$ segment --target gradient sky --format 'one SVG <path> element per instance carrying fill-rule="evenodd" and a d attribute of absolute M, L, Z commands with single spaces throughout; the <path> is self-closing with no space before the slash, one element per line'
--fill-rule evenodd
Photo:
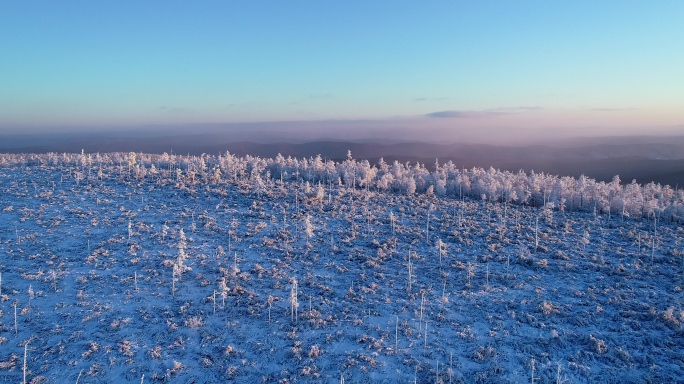
<path fill-rule="evenodd" d="M 346 120 L 394 122 L 408 128 L 431 127 L 470 129 L 504 129 L 522 134 L 561 129 L 597 133 L 638 133 L 647 129 L 682 130 L 684 119 L 684 1 L 293 1 L 18 1 L 0 1 L 0 126 L 4 131 L 37 127 L 78 127 L 82 129 L 147 124 L 230 123 L 274 121 Z"/>

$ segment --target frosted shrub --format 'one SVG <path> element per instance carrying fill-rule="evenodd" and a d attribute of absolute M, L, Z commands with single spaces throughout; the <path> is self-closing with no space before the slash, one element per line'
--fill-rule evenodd
<path fill-rule="evenodd" d="M 684 320 L 684 310 L 677 311 L 674 307 L 671 306 L 662 313 L 662 318 L 669 327 L 674 328 L 680 328 Z"/>
<path fill-rule="evenodd" d="M 174 361 L 173 364 L 172 368 L 167 370 L 167 377 L 170 377 L 175 375 L 185 368 L 185 366 L 181 363 L 178 361 Z"/>
<path fill-rule="evenodd" d="M 162 348 L 159 346 L 155 346 L 155 347 L 151 349 L 148 351 L 151 358 L 156 359 L 157 359 L 161 358 L 162 354 L 161 356 Z"/>
<path fill-rule="evenodd" d="M 191 328 L 198 328 L 203 326 L 204 322 L 202 318 L 198 316 L 194 316 L 189 318 L 184 323 L 186 327 Z"/>
<path fill-rule="evenodd" d="M 545 315 L 549 315 L 554 314 L 559 312 L 559 308 L 551 303 L 547 301 L 544 301 L 540 306 L 540 311 Z"/>
<path fill-rule="evenodd" d="M 597 338 L 592 335 L 590 335 L 590 341 L 591 339 L 593 345 L 596 352 L 600 354 L 607 352 L 608 348 L 605 341 L 601 339 Z"/>
<path fill-rule="evenodd" d="M 317 346 L 318 345 L 313 345 L 310 350 L 308 354 L 308 357 L 311 358 L 315 358 L 320 356 L 323 352 L 324 351 Z"/>
<path fill-rule="evenodd" d="M 14 355 L 11 355 L 10 359 L 6 361 L 0 361 L 0 369 L 7 370 L 14 369 L 19 359 L 19 358 L 16 354 L 12 354 Z"/>
<path fill-rule="evenodd" d="M 132 349 L 133 348 L 133 344 L 130 340 L 125 340 L 120 343 L 119 344 L 119 352 L 123 355 L 127 357 L 133 357 L 134 353 Z"/>

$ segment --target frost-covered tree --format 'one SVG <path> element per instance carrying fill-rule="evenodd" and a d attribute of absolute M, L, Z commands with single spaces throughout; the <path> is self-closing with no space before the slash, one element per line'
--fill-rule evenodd
<path fill-rule="evenodd" d="M 310 215 L 307 215 L 305 219 L 304 226 L 304 230 L 306 237 L 306 241 L 308 247 L 310 244 L 310 240 L 314 235 L 315 226 L 312 224 Z"/>

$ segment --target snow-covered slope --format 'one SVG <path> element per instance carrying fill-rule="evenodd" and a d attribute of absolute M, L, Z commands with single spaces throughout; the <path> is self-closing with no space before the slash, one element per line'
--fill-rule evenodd
<path fill-rule="evenodd" d="M 650 219 L 557 210 L 549 204 L 538 207 L 421 193 L 406 195 L 355 184 L 307 183 L 299 176 L 262 178 L 237 164 L 195 169 L 188 158 L 160 163 L 154 168 L 133 155 L 118 161 L 48 155 L 37 159 L 18 157 L 0 167 L 0 382 L 14 382 L 26 381 L 55 383 L 150 382 L 458 382 L 584 382 L 675 382 L 684 376 L 684 292 L 684 232 L 681 225 Z"/>

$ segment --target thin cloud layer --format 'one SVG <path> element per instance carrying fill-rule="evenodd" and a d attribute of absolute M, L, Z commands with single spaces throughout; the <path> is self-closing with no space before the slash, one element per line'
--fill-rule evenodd
<path fill-rule="evenodd" d="M 446 118 L 444 119 L 453 118 L 457 119 L 464 118 L 485 118 L 517 114 L 526 112 L 543 110 L 544 108 L 537 106 L 526 107 L 528 106 L 523 106 L 521 107 L 505 107 L 480 110 L 450 110 L 438 111 L 425 114 L 424 117 L 433 118 Z"/>
<path fill-rule="evenodd" d="M 635 110 L 635 108 L 594 108 L 590 110 L 596 112 L 611 112 L 630 111 Z"/>
<path fill-rule="evenodd" d="M 472 118 L 488 118 L 512 114 L 512 112 L 508 112 L 501 110 L 468 111 L 450 110 L 443 111 L 438 111 L 425 114 L 424 117 L 433 118 L 453 119 Z"/>

